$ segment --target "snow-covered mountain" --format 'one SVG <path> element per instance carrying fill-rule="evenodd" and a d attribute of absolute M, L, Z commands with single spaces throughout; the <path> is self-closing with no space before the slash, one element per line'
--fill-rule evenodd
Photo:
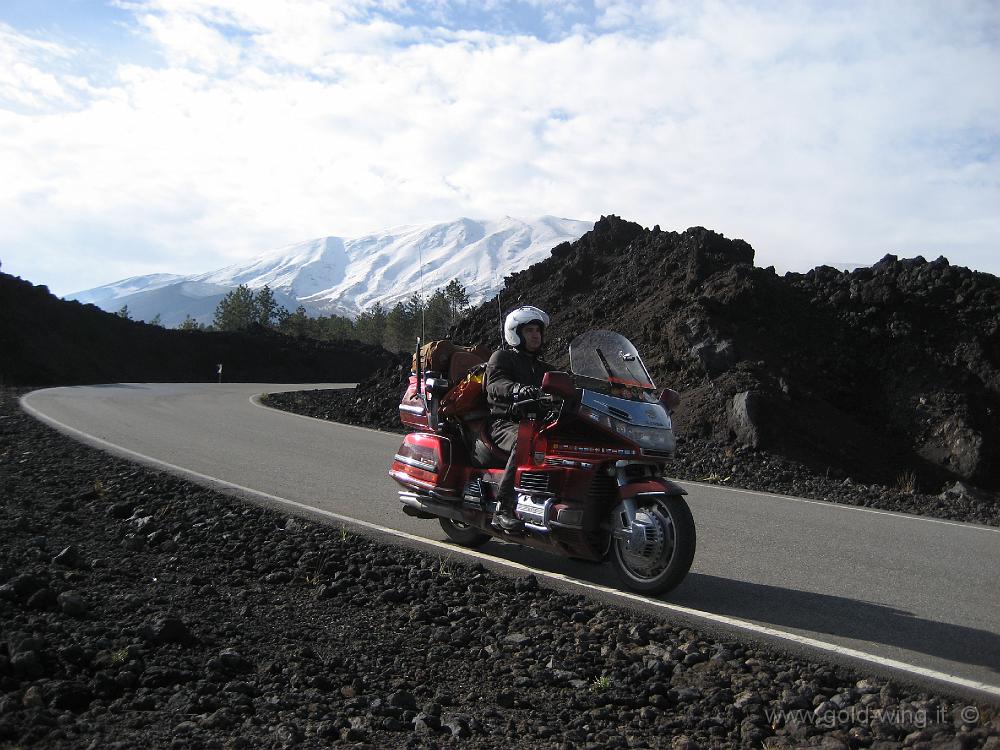
<path fill-rule="evenodd" d="M 426 297 L 455 278 L 464 286 L 475 304 L 492 295 L 502 284 L 504 276 L 523 269 L 544 258 L 555 245 L 577 239 L 594 226 L 588 222 L 545 216 L 535 219 L 474 220 L 465 218 L 446 223 L 400 226 L 354 239 L 327 237 L 298 243 L 259 256 L 247 262 L 206 273 L 187 276 L 164 274 L 134 277 L 69 295 L 68 299 L 94 304 L 111 312 L 127 304 L 133 319 L 150 320 L 159 313 L 164 326 L 177 326 L 188 314 L 203 323 L 211 323 L 216 305 L 228 291 L 243 283 L 254 290 L 268 284 L 280 304 L 293 311 L 301 303 L 310 314 L 354 315 L 378 302 L 390 307 L 422 289 Z"/>

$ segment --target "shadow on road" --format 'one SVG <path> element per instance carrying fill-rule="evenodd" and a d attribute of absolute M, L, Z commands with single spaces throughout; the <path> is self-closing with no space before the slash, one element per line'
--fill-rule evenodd
<path fill-rule="evenodd" d="M 884 605 L 836 596 L 806 592 L 691 572 L 678 588 L 658 600 L 711 613 L 749 621 L 783 630 L 791 630 L 820 640 L 844 638 L 926 654 L 960 663 L 985 667 L 995 673 L 1000 672 L 1000 635 L 988 631 L 924 619 L 909 612 Z M 569 560 L 514 545 L 492 542 L 479 550 L 492 556 L 599 585 L 624 590 L 610 566 Z"/>
<path fill-rule="evenodd" d="M 1000 636 L 992 632 L 920 618 L 909 612 L 884 605 L 842 597 L 805 592 L 693 573 L 669 598 L 671 602 L 728 616 L 746 619 L 784 629 L 796 629 L 816 633 L 820 639 L 825 635 L 896 647 L 961 663 L 986 667 L 995 672 L 1000 671 Z"/>

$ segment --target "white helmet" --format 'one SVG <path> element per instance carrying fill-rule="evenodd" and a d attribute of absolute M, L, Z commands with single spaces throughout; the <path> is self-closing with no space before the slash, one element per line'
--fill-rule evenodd
<path fill-rule="evenodd" d="M 521 327 L 530 323 L 540 324 L 544 329 L 549 323 L 549 316 L 539 308 L 531 306 L 523 306 L 514 310 L 507 315 L 504 322 L 504 336 L 507 343 L 513 347 L 520 347 L 524 344 L 520 331 Z"/>

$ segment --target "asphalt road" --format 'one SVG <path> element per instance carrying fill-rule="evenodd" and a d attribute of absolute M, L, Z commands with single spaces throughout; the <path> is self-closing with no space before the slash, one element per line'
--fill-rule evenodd
<path fill-rule="evenodd" d="M 525 564 L 547 574 L 555 586 L 575 588 L 668 618 L 693 622 L 713 632 L 735 632 L 740 638 L 773 643 L 816 656 L 857 663 L 869 670 L 996 702 L 1000 701 L 1000 535 L 997 529 L 685 482 L 698 531 L 698 548 L 691 574 L 676 590 L 656 601 L 614 591 L 619 586 L 609 566 L 576 563 L 494 541 L 481 548 L 482 561 L 516 568 Z M 221 384 L 123 384 L 49 389 L 30 393 L 23 401 L 29 411 L 78 438 L 131 457 L 153 459 L 204 483 L 235 485 L 239 492 L 294 509 L 314 508 L 333 521 L 355 520 L 373 530 L 392 531 L 407 543 L 447 545 L 436 522 L 409 518 L 401 513 L 394 483 L 385 475 L 401 436 L 311 419 L 261 407 L 250 400 L 254 395 L 270 391 L 310 389 L 318 385 Z"/>

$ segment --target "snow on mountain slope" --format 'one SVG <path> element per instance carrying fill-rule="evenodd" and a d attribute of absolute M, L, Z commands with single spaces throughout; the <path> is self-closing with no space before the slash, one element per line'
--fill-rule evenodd
<path fill-rule="evenodd" d="M 145 292 L 157 289 L 182 279 L 185 277 L 173 274 L 161 273 L 132 277 L 84 291 L 75 293 L 68 298 L 84 303 L 89 303 L 97 305 L 103 308 L 103 303 L 108 303 L 138 292 Z"/>
<path fill-rule="evenodd" d="M 491 295 L 502 285 L 503 277 L 545 258 L 556 244 L 577 239 L 592 228 L 592 223 L 546 216 L 528 220 L 507 217 L 497 220 L 475 220 L 464 218 L 440 224 L 399 226 L 354 239 L 328 237 L 300 242 L 215 271 L 185 277 L 167 274 L 137 277 L 72 294 L 68 298 L 93 303 L 112 312 L 127 303 L 134 318 L 148 320 L 158 313 L 166 326 L 175 326 L 188 315 L 209 324 L 216 305 L 226 292 L 241 284 L 256 289 L 268 284 L 281 304 L 291 309 L 300 304 L 312 314 L 354 315 L 378 302 L 389 307 L 422 289 L 426 297 L 456 278 L 476 303 Z"/>
<path fill-rule="evenodd" d="M 234 287 L 243 284 L 255 289 L 267 285 L 273 290 L 280 290 L 296 298 L 304 298 L 336 285 L 343 279 L 349 261 L 342 238 L 327 237 L 295 244 L 258 257 L 245 264 L 237 264 L 223 269 L 192 277 L 193 280 L 224 286 Z"/>

